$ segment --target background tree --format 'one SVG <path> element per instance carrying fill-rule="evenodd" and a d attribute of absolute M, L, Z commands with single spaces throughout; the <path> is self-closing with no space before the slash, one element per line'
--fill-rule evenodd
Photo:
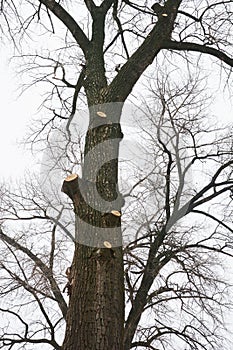
<path fill-rule="evenodd" d="M 191 265 L 185 265 L 191 249 L 200 248 L 216 252 L 227 250 L 228 244 L 221 246 L 200 247 L 201 241 L 195 242 L 179 252 L 173 247 L 164 255 L 162 250 L 168 242 L 166 238 L 176 236 L 172 230 L 176 222 L 199 206 L 227 192 L 232 188 L 231 169 L 232 164 L 229 158 L 213 173 L 210 181 L 193 195 L 189 202 L 182 205 L 181 199 L 186 171 L 182 172 L 178 155 L 179 146 L 175 145 L 177 170 L 173 168 L 174 154 L 162 139 L 159 130 L 157 134 L 162 159 L 166 170 L 164 186 L 165 210 L 162 220 L 157 222 L 156 231 L 150 229 L 149 242 L 145 243 L 143 269 L 137 281 L 137 291 L 131 290 L 132 306 L 126 321 L 124 333 L 124 289 L 123 252 L 121 242 L 121 217 L 112 214 L 112 209 L 120 213 L 124 203 L 118 191 L 118 160 L 119 143 L 123 136 L 120 121 L 123 104 L 130 95 L 138 80 L 155 59 L 158 66 L 180 64 L 184 58 L 191 71 L 191 59 L 197 61 L 199 56 L 187 55 L 191 51 L 209 54 L 226 70 L 228 80 L 232 64 L 230 31 L 232 11 L 232 1 L 209 2 L 205 1 L 195 2 L 176 0 L 168 0 L 155 7 L 146 2 L 140 5 L 127 1 L 122 2 L 106 0 L 100 2 L 86 1 L 65 6 L 52 0 L 44 0 L 37 4 L 25 1 L 19 9 L 12 3 L 2 2 L 2 12 L 6 21 L 3 26 L 8 26 L 10 35 L 14 37 L 14 28 L 8 18 L 15 15 L 21 33 L 34 29 L 40 34 L 45 29 L 47 53 L 39 53 L 23 56 L 29 63 L 22 66 L 25 73 L 36 71 L 34 83 L 45 82 L 52 84 L 52 92 L 47 95 L 43 102 L 44 107 L 52 113 L 52 118 L 42 120 L 42 127 L 38 127 L 34 134 L 34 142 L 43 134 L 49 139 L 49 130 L 59 125 L 60 120 L 66 119 L 68 130 L 78 104 L 86 103 L 89 107 L 89 127 L 86 135 L 81 181 L 77 178 L 68 178 L 63 185 L 63 191 L 67 193 L 73 202 L 76 215 L 76 238 L 74 258 L 72 263 L 73 279 L 72 293 L 68 309 L 66 335 L 62 349 L 98 349 L 109 348 L 126 350 L 133 346 L 153 347 L 152 342 L 164 334 L 173 333 L 182 338 L 191 346 L 206 346 L 200 342 L 192 343 L 190 339 L 193 330 L 199 330 L 198 326 L 188 326 L 173 332 L 162 324 L 151 337 L 150 332 L 142 332 L 147 340 L 134 344 L 133 340 L 143 312 L 148 302 L 148 295 L 159 272 L 172 258 L 188 273 L 198 262 L 192 257 L 188 260 Z M 179 121 L 174 120 L 179 111 L 176 105 L 170 106 L 165 94 L 161 94 L 162 108 L 161 117 L 167 112 L 176 140 L 183 131 L 183 117 L 179 116 Z M 207 155 L 198 153 L 200 146 L 196 149 L 196 138 L 197 131 L 190 135 L 195 145 L 190 146 L 195 152 L 188 168 Z M 218 142 L 211 158 L 220 157 L 224 160 L 229 154 L 229 148 L 220 151 Z M 60 46 L 55 52 L 51 52 L 52 32 L 56 32 Z M 105 246 L 102 237 L 103 230 L 111 235 L 110 248 Z M 102 199 L 109 203 L 109 208 L 102 208 L 103 202 L 94 190 L 96 186 Z M 92 151 L 105 142 L 109 145 L 101 152 Z M 170 180 L 173 170 L 177 175 L 176 186 Z M 183 55 L 176 60 L 171 52 L 179 51 Z M 81 196 L 83 183 L 88 201 Z M 88 235 L 89 245 L 79 243 Z M 63 23 L 65 30 L 60 29 L 57 19 Z M 111 208 L 111 203 L 118 198 L 116 206 Z M 215 220 L 214 216 L 208 213 L 204 215 Z M 102 116 L 107 119 L 105 123 L 100 122 Z M 167 56 L 162 60 L 162 56 L 165 51 Z M 94 208 L 87 203 L 95 203 Z M 229 226 L 224 223 L 226 229 L 230 230 Z M 173 144 L 170 139 L 164 141 Z M 217 218 L 219 224 L 223 221 Z M 172 56 L 172 63 L 168 62 Z M 35 17 L 39 23 L 34 22 Z"/>

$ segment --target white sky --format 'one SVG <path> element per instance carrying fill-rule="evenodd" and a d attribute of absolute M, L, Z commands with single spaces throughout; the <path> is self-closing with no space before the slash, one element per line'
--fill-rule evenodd
<path fill-rule="evenodd" d="M 19 98 L 16 97 L 20 89 L 19 82 L 13 71 L 13 67 L 9 66 L 8 61 L 11 55 L 5 50 L 1 50 L 0 72 L 1 80 L 0 90 L 1 102 L 1 117 L 0 140 L 0 157 L 1 161 L 0 174 L 0 181 L 4 178 L 9 179 L 9 177 L 16 179 L 19 175 L 23 175 L 25 167 L 30 168 L 33 161 L 33 156 L 31 159 L 29 156 L 17 142 L 21 141 L 27 131 L 27 125 L 29 125 L 31 119 L 36 112 L 40 100 L 39 96 L 36 96 L 30 89 Z M 227 91 L 224 93 L 219 90 L 219 94 L 215 96 L 214 101 L 216 102 L 212 106 L 212 113 L 218 116 L 220 121 L 229 122 L 233 122 L 233 110 L 232 101 L 229 100 Z M 218 84 L 217 79 L 214 79 L 214 73 L 210 79 L 214 89 L 218 89 L 218 87 L 213 85 Z"/>
<path fill-rule="evenodd" d="M 29 163 L 29 159 L 28 155 L 26 156 L 22 146 L 18 143 L 25 135 L 30 118 L 34 114 L 37 107 L 35 97 L 29 95 L 31 94 L 28 92 L 18 100 L 17 95 L 19 87 L 13 72 L 10 68 L 6 58 L 3 53 L 0 63 L 0 69 L 1 83 L 0 87 L 1 105 L 1 117 L 0 140 L 0 157 L 1 161 L 0 174 L 0 179 L 12 177 L 15 178 L 24 171 L 25 165 Z"/>
<path fill-rule="evenodd" d="M 3 49 L 1 53 L 0 70 L 1 81 L 0 88 L 1 112 L 0 145 L 0 159 L 1 163 L 0 172 L 0 183 L 5 177 L 9 182 L 9 178 L 16 180 L 18 176 L 23 175 L 25 168 L 29 168 L 33 159 L 29 157 L 17 143 L 19 141 L 24 137 L 27 130 L 27 126 L 36 111 L 40 99 L 31 92 L 29 91 L 17 100 L 17 94 L 19 87 L 18 82 L 11 68 L 9 67 L 7 54 L 5 51 L 5 58 Z M 232 102 L 228 100 L 227 92 L 224 99 L 222 92 L 221 91 L 215 99 L 215 103 L 212 107 L 212 113 L 218 116 L 220 121 L 229 122 L 233 122 L 233 113 Z M 229 316 L 228 322 L 231 324 L 232 316 Z"/>

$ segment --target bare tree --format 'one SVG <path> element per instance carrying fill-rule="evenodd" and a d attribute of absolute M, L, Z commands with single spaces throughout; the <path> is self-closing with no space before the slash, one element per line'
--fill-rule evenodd
<path fill-rule="evenodd" d="M 221 277 L 224 273 L 224 257 L 231 257 L 231 237 L 232 227 L 230 217 L 231 213 L 232 169 L 232 148 L 231 131 L 225 133 L 217 123 L 207 124 L 205 104 L 200 83 L 193 82 L 179 88 L 176 81 L 173 86 L 169 79 L 165 87 L 162 81 L 157 79 L 156 87 L 152 94 L 156 104 L 156 108 L 143 104 L 145 116 L 143 120 L 145 125 L 149 114 L 150 126 L 145 129 L 148 136 L 147 152 L 151 152 L 151 170 L 147 169 L 148 176 L 138 178 L 129 193 L 129 206 L 126 210 L 131 218 L 131 225 L 126 224 L 126 235 L 130 236 L 132 229 L 135 236 L 125 248 L 126 260 L 126 286 L 128 301 L 130 306 L 125 328 L 125 340 L 131 348 L 141 347 L 155 349 L 160 348 L 172 349 L 176 346 L 182 348 L 199 349 L 218 348 L 221 330 L 225 323 L 221 321 L 222 307 L 230 307 L 230 303 L 223 296 L 229 286 L 227 280 Z M 218 295 L 218 287 L 222 291 Z M 152 112 L 156 110 L 156 116 Z M 205 315 L 200 315 L 204 311 Z M 148 321 L 152 317 L 152 322 Z"/>
<path fill-rule="evenodd" d="M 225 268 L 221 256 L 231 257 L 231 228 L 229 223 L 232 183 L 232 146 L 231 133 L 216 125 L 209 126 L 206 111 L 202 83 L 197 80 L 187 83 L 183 88 L 171 83 L 176 79 L 164 79 L 158 76 L 149 97 L 144 101 L 143 110 L 139 112 L 138 130 L 142 119 L 141 129 L 142 137 L 147 139 L 147 154 L 150 158 L 150 165 L 146 169 L 146 176 L 141 176 L 140 162 L 136 163 L 136 170 L 127 165 L 127 175 L 123 173 L 121 181 L 126 203 L 123 225 L 126 304 L 129 310 L 125 331 L 135 328 L 135 338 L 129 346 L 133 347 L 156 348 L 160 345 L 169 349 L 180 343 L 180 349 L 185 344 L 191 348 L 217 348 L 224 329 L 222 314 L 231 305 L 227 298 L 227 292 L 230 286 L 226 279 L 221 277 L 221 270 Z M 28 180 L 25 188 L 21 185 L 20 190 L 12 192 L 2 189 L 2 219 L 4 223 L 4 230 L 9 231 L 9 221 L 30 222 L 30 226 L 25 226 L 14 235 L 1 231 L 1 238 L 4 243 L 3 257 L 1 267 L 6 281 L 3 285 L 2 296 L 11 297 L 16 291 L 23 290 L 32 298 L 28 304 L 41 302 L 46 319 L 40 322 L 48 334 L 52 334 L 51 339 L 38 337 L 39 332 L 34 323 L 24 318 L 26 302 L 18 308 L 18 302 L 1 311 L 18 317 L 22 324 L 26 324 L 26 335 L 22 337 L 23 329 L 16 335 L 5 331 L 2 339 L 6 347 L 14 344 L 47 343 L 59 349 L 57 340 L 63 330 L 56 329 L 66 314 L 66 306 L 59 291 L 65 287 L 64 272 L 70 263 L 67 252 L 67 238 L 71 241 L 73 228 L 63 212 L 70 210 L 69 204 L 65 207 L 62 199 L 51 202 L 51 193 L 43 194 L 36 181 Z M 125 176 L 129 176 L 129 170 L 133 173 L 134 185 L 129 187 L 129 192 L 124 188 Z M 156 241 L 158 246 L 154 256 L 149 256 L 149 251 Z M 34 321 L 40 316 L 36 310 L 30 306 Z M 56 312 L 50 309 L 51 300 L 58 306 Z M 41 244 L 35 243 L 35 232 L 40 238 Z M 196 215 L 206 217 L 208 221 L 196 219 Z M 58 322 L 46 324 L 59 315 Z M 192 213 L 196 213 L 191 220 L 184 218 Z M 148 316 L 153 317 L 153 322 L 144 321 Z M 223 204 L 223 211 L 218 199 L 219 195 Z M 205 136 L 208 127 L 208 142 Z M 30 328 L 37 337 L 31 335 Z M 42 226 L 38 224 L 38 220 L 43 222 Z M 210 226 L 209 221 L 217 224 Z M 51 235 L 51 243 L 47 240 Z M 216 207 L 219 215 L 215 214 Z"/>
<path fill-rule="evenodd" d="M 161 335 L 172 333 L 185 340 L 190 348 L 207 347 L 212 344 L 206 345 L 192 337 L 194 330 L 199 331 L 200 327 L 196 325 L 186 326 L 181 330 L 167 328 L 163 323 L 152 333 L 142 330 L 148 340 L 138 343 L 132 343 L 143 311 L 146 307 L 150 290 L 161 269 L 170 261 L 185 271 L 187 279 L 191 284 L 189 273 L 197 263 L 190 253 L 194 250 L 228 254 L 228 244 L 208 246 L 199 239 L 181 250 L 172 244 L 174 225 L 189 213 L 202 214 L 220 224 L 222 220 L 198 207 L 230 191 L 232 187 L 232 160 L 226 159 L 230 153 L 221 147 L 223 139 L 209 155 L 215 165 L 216 156 L 222 158 L 222 165 L 217 167 L 206 184 L 195 192 L 187 203 L 182 204 L 182 198 L 185 174 L 191 166 L 209 157 L 197 143 L 198 129 L 190 134 L 192 142 L 190 149 L 194 152 L 187 167 L 182 171 L 182 154 L 179 158 L 179 135 L 184 132 L 189 134 L 190 126 L 184 127 L 187 116 L 179 115 L 179 105 L 172 105 L 160 91 L 162 104 L 161 122 L 166 111 L 176 141 L 163 139 L 159 127 L 157 136 L 165 171 L 165 181 L 157 191 L 165 197 L 165 210 L 154 231 L 150 229 L 144 251 L 144 261 L 140 262 L 142 271 L 137 280 L 138 289 L 131 293 L 132 306 L 124 326 L 124 277 L 121 220 L 121 213 L 124 202 L 118 188 L 118 157 L 120 141 L 123 137 L 120 121 L 124 104 L 141 76 L 154 61 L 159 65 L 187 64 L 188 68 L 196 64 L 201 54 L 208 54 L 220 65 L 229 80 L 231 76 L 232 58 L 231 33 L 232 1 L 195 1 L 169 0 L 158 3 L 105 0 L 96 2 L 91 0 L 64 5 L 53 0 L 42 0 L 37 3 L 25 1 L 20 7 L 11 2 L 2 1 L 3 28 L 7 27 L 12 38 L 17 27 L 18 32 L 24 34 L 45 32 L 47 55 L 38 53 L 24 56 L 31 64 L 22 66 L 26 73 L 36 74 L 33 84 L 41 82 L 52 84 L 52 89 L 42 102 L 45 108 L 52 113 L 35 132 L 34 142 L 44 133 L 49 140 L 51 127 L 58 126 L 60 121 L 66 119 L 68 131 L 78 104 L 86 103 L 89 107 L 89 126 L 86 135 L 81 178 L 73 175 L 65 179 L 62 190 L 72 199 L 76 216 L 76 240 L 72 269 L 72 291 L 69 303 L 66 332 L 62 349 L 128 349 L 135 346 L 153 347 L 152 343 Z M 51 32 L 59 36 L 59 50 L 51 51 Z M 166 291 L 171 297 L 178 291 L 167 282 L 161 288 L 173 288 Z M 173 170 L 176 172 L 176 186 L 170 181 Z M 11 20 L 13 15 L 17 23 L 12 25 Z M 179 53 L 179 59 L 175 62 L 175 53 Z M 167 55 L 161 64 L 162 54 Z M 105 239 L 107 233 L 111 236 L 110 240 Z M 175 147 L 176 153 L 167 146 Z M 224 228 L 230 230 L 229 226 L 224 223 Z M 88 245 L 83 243 L 88 236 Z M 166 245 L 171 248 L 162 251 Z M 174 279 L 168 275 L 167 281 Z M 62 21 L 62 30 L 58 25 Z M 189 283 L 186 289 L 192 289 Z M 177 165 L 174 169 L 174 158 Z"/>

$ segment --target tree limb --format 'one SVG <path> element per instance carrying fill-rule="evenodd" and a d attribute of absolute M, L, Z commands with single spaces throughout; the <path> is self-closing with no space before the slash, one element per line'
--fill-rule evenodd
<path fill-rule="evenodd" d="M 86 53 L 89 45 L 89 41 L 87 37 L 83 31 L 71 15 L 58 3 L 54 0 L 39 0 L 40 4 L 41 3 L 55 15 L 58 19 L 62 21 L 62 22 L 68 29 L 73 36 L 80 47 L 83 50 L 84 54 Z"/>
<path fill-rule="evenodd" d="M 112 102 L 121 102 L 125 101 L 128 96 L 136 83 L 146 69 L 153 61 L 161 49 L 164 45 L 164 41 L 167 41 L 169 39 L 172 32 L 178 9 L 182 1 L 183 0 L 167 0 L 166 4 L 164 7 L 167 15 L 166 17 L 160 16 L 157 22 L 154 27 L 140 46 L 128 60 L 123 66 L 120 70 L 118 74 L 109 86 L 106 99 Z"/>
<path fill-rule="evenodd" d="M 208 54 L 217 58 L 231 67 L 233 67 L 233 58 L 229 57 L 228 55 L 221 51 L 212 47 L 207 46 L 189 42 L 180 42 L 169 40 L 163 42 L 162 49 L 168 49 L 182 51 L 190 51 Z"/>
<path fill-rule="evenodd" d="M 93 0 L 84 0 L 87 7 L 91 15 L 93 15 L 94 11 L 96 10 L 96 6 Z"/>
<path fill-rule="evenodd" d="M 202 214 L 203 215 L 210 218 L 215 221 L 220 225 L 227 229 L 228 230 L 232 233 L 233 233 L 233 229 L 232 229 L 221 220 L 220 221 L 217 217 L 210 214 L 201 210 L 195 210 L 197 209 L 193 210 L 192 209 L 192 213 Z"/>
<path fill-rule="evenodd" d="M 108 13 L 107 12 L 113 4 L 114 4 L 115 0 L 104 0 L 100 6 L 100 8 L 102 8 L 104 12 L 104 13 Z"/>
<path fill-rule="evenodd" d="M 55 297 L 63 315 L 65 318 L 67 311 L 67 306 L 65 301 L 57 284 L 57 283 L 52 275 L 51 271 L 46 265 L 43 261 L 34 254 L 27 248 L 18 243 L 17 241 L 3 233 L 2 229 L 0 227 L 0 239 L 1 239 L 17 249 L 18 249 L 24 253 L 31 259 L 35 262 L 35 263 L 41 270 L 48 279 L 52 288 L 53 293 Z"/>

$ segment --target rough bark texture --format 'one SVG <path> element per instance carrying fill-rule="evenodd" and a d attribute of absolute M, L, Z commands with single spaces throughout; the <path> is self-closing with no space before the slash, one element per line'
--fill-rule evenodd
<path fill-rule="evenodd" d="M 120 212 L 123 202 L 117 188 L 117 162 L 119 143 L 123 136 L 119 124 L 112 121 L 119 120 L 120 111 L 110 110 L 105 106 L 99 111 L 100 107 L 90 110 L 90 123 L 93 127 L 89 129 L 86 138 L 85 161 L 81 180 L 78 176 L 71 181 L 64 181 L 63 190 L 73 201 L 75 210 L 77 227 L 75 252 L 72 267 L 72 280 L 71 294 L 67 319 L 67 326 L 63 349 L 68 350 L 78 349 L 83 350 L 123 349 L 124 301 L 124 279 L 121 228 L 121 217 L 110 213 L 115 210 Z M 107 120 L 103 122 L 97 112 L 103 112 Z M 102 147 L 101 151 L 98 146 Z"/>
<path fill-rule="evenodd" d="M 122 251 L 121 247 L 114 249 L 114 255 L 111 249 L 104 248 L 100 249 L 95 249 L 77 243 L 76 246 L 74 264 L 72 268 L 74 268 L 74 281 L 72 287 L 72 293 L 68 312 L 66 336 L 63 347 L 65 349 L 87 349 L 100 350 L 107 349 L 122 350 L 123 325 L 122 320 L 124 317 L 124 294 L 122 276 L 123 276 L 122 257 Z"/>
<path fill-rule="evenodd" d="M 210 55 L 233 68 L 233 59 L 223 50 L 229 46 L 229 42 L 223 34 L 226 29 L 225 24 L 229 21 L 228 4 L 233 1 L 203 1 L 196 7 L 187 7 L 192 12 L 178 11 L 182 2 L 184 10 L 189 1 L 177 0 L 156 1 L 151 8 L 154 12 L 148 10 L 149 1 L 144 1 L 144 7 L 139 1 L 97 0 L 86 0 L 80 2 L 49 0 L 38 0 L 38 9 L 33 1 L 26 1 L 33 9 L 33 15 L 23 19 L 17 10 L 14 1 L 1 1 L 1 12 L 7 20 L 5 28 L 11 28 L 7 13 L 4 6 L 12 3 L 11 16 L 16 15 L 20 25 L 19 33 L 27 32 L 33 19 L 45 21 L 43 29 L 50 23 L 54 31 L 53 21 L 50 12 L 59 19 L 72 36 L 72 40 L 66 37 L 64 42 L 66 46 L 61 48 L 57 57 L 63 62 L 69 55 L 62 52 L 68 45 L 72 47 L 77 45 L 84 54 L 72 59 L 72 66 L 78 67 L 79 75 L 76 85 L 72 84 L 76 74 L 70 78 L 72 83 L 65 80 L 65 68 L 50 55 L 46 53 L 46 58 L 49 62 L 49 70 L 54 65 L 54 74 L 60 65 L 64 74 L 62 78 L 53 77 L 60 83 L 52 83 L 51 102 L 55 101 L 55 109 L 50 108 L 50 98 L 45 99 L 45 108 L 54 114 L 51 131 L 56 127 L 55 118 L 64 119 L 63 113 L 71 104 L 66 130 L 70 133 L 69 127 L 76 110 L 80 89 L 84 89 L 90 114 L 89 128 L 86 135 L 84 160 L 81 178 L 76 175 L 65 180 L 62 189 L 72 200 L 76 218 L 75 249 L 72 266 L 67 270 L 68 282 L 67 287 L 70 298 L 68 308 L 54 277 L 52 263 L 48 269 L 45 263 L 15 240 L 6 236 L 0 228 L 0 236 L 4 242 L 26 254 L 48 279 L 54 298 L 67 322 L 67 326 L 62 350 L 128 350 L 133 347 L 153 348 L 152 342 L 132 345 L 143 312 L 148 304 L 148 294 L 156 276 L 161 268 L 171 257 L 168 252 L 160 261 L 158 257 L 159 248 L 164 244 L 165 228 L 156 233 L 155 242 L 150 244 L 147 260 L 143 267 L 142 276 L 131 290 L 131 307 L 125 322 L 124 317 L 124 279 L 121 222 L 121 213 L 124 202 L 118 188 L 118 157 L 120 141 L 123 137 L 120 124 L 121 111 L 124 103 L 147 68 L 156 58 L 161 50 L 192 51 Z M 215 181 L 220 173 L 216 173 L 210 184 L 194 196 L 185 208 L 185 212 L 192 211 L 197 213 L 194 208 L 215 197 L 217 186 Z M 171 218 L 170 203 L 175 201 L 170 196 L 170 179 L 172 159 L 170 159 L 166 179 L 167 184 L 165 210 L 168 223 L 166 229 L 183 215 L 184 208 L 177 209 L 176 217 Z M 132 54 L 125 43 L 129 31 L 134 33 L 135 43 L 138 47 Z M 117 74 L 109 71 L 107 77 L 105 70 L 105 58 L 112 57 L 113 61 L 107 68 L 114 70 L 114 64 L 121 61 L 121 54 L 123 64 L 116 69 Z M 117 34 L 106 50 L 105 43 L 105 31 L 110 26 L 117 26 L 117 31 L 109 29 L 108 40 L 113 33 Z M 26 341 L 20 336 L 16 342 L 7 343 L 11 349 L 16 343 L 33 342 L 26 324 Z M 49 74 L 41 75 L 35 81 L 52 82 L 51 70 Z M 54 338 L 54 333 L 50 332 L 52 341 L 46 339 L 41 341 L 60 349 Z M 21 70 L 29 72 L 37 67 L 36 60 L 32 54 L 32 66 Z M 74 91 L 71 100 L 69 92 L 60 95 L 60 88 L 65 91 L 65 87 Z M 79 13 L 80 5 L 86 6 L 90 14 Z M 126 55 L 117 47 L 120 36 Z M 132 17 L 129 21 L 129 26 L 125 26 L 131 10 L 139 12 L 136 16 L 132 11 Z M 151 17 L 151 22 L 146 21 L 144 26 L 142 17 L 146 14 Z M 58 100 L 61 100 L 61 115 L 56 113 Z M 44 313 L 49 328 L 54 332 L 55 328 Z M 107 53 L 113 44 L 116 48 L 111 57 Z M 196 29 L 195 23 L 200 23 L 200 32 L 191 33 Z M 180 22 L 176 19 L 178 13 L 185 15 Z M 17 30 L 15 26 L 10 36 L 13 40 Z M 178 337 L 185 337 L 185 327 L 181 334 L 175 332 Z M 47 123 L 42 122 L 42 131 L 47 130 Z M 182 108 L 173 104 L 177 114 Z M 204 197 L 204 195 L 214 188 L 214 193 Z M 68 75 L 70 75 L 70 63 L 67 61 Z M 193 162 L 199 158 L 196 152 Z M 223 25 L 217 22 L 218 15 Z M 158 329 L 158 336 L 171 332 L 160 333 Z M 226 19 L 222 18 L 223 13 L 227 14 Z M 227 190 L 232 193 L 232 185 Z M 27 283 L 25 290 L 30 291 Z M 38 301 L 36 292 L 33 297 Z M 215 17 L 210 15 L 215 11 Z M 195 22 L 189 23 L 190 18 Z M 34 343 L 41 342 L 34 339 Z M 141 18 L 138 23 L 138 14 Z M 54 258 L 54 246 L 52 254 Z"/>
<path fill-rule="evenodd" d="M 82 34 L 80 45 L 83 49 L 86 60 L 84 86 L 90 113 L 89 128 L 86 137 L 84 162 L 82 172 L 82 178 L 76 178 L 72 181 L 64 181 L 63 190 L 72 199 L 76 216 L 76 244 L 72 267 L 73 275 L 65 338 L 62 350 L 129 350 L 134 335 L 141 316 L 139 309 L 134 309 L 134 313 L 127 323 L 127 330 L 124 344 L 124 280 L 121 225 L 121 217 L 111 213 L 115 211 L 120 212 L 124 203 L 118 190 L 118 155 L 120 142 L 123 137 L 120 126 L 120 120 L 122 104 L 127 98 L 137 81 L 145 70 L 152 62 L 161 49 L 164 41 L 170 39 L 178 9 L 181 0 L 168 0 L 166 4 L 167 17 L 160 16 L 156 24 L 143 43 L 128 60 L 119 72 L 115 79 L 108 85 L 105 72 L 103 48 L 104 40 L 104 25 L 106 13 L 115 1 L 106 0 L 97 8 L 92 1 L 88 2 L 93 21 L 92 30 L 92 37 L 89 42 Z M 148 287 L 153 282 L 153 277 L 148 275 Z M 140 303 L 142 312 L 144 305 L 144 299 Z M 81 29 L 77 27 L 75 34 Z"/>

